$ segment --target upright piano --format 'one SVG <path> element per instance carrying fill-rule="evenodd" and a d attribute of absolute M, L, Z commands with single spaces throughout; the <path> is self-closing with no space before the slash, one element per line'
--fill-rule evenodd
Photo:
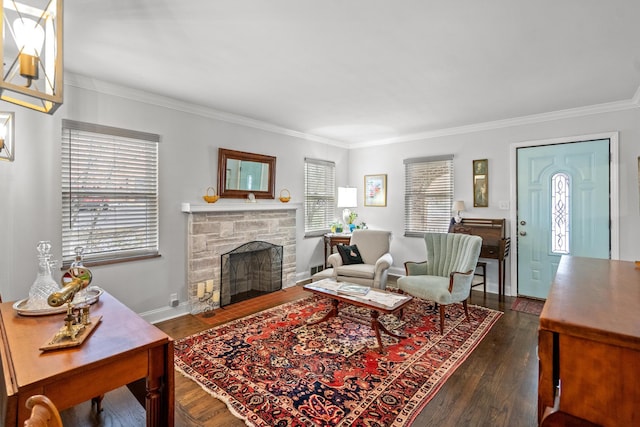
<path fill-rule="evenodd" d="M 498 266 L 499 270 L 498 279 L 498 287 L 499 299 L 502 299 L 505 293 L 505 258 L 509 255 L 510 243 L 510 238 L 506 237 L 505 222 L 505 218 L 497 219 L 475 218 L 463 218 L 460 223 L 456 223 L 452 220 L 449 229 L 449 233 L 457 233 L 477 235 L 483 238 L 480 258 L 494 259 L 498 260 Z"/>

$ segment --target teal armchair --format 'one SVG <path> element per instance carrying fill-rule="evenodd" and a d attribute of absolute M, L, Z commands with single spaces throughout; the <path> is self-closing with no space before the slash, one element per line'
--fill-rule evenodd
<path fill-rule="evenodd" d="M 482 238 L 478 236 L 453 233 L 426 233 L 424 237 L 427 251 L 427 262 L 405 262 L 406 276 L 398 279 L 397 284 L 400 290 L 411 295 L 422 299 L 434 301 L 439 307 L 441 334 L 444 330 L 445 310 L 446 305 L 462 302 L 467 320 L 469 320 L 467 301 L 470 294 L 474 272 L 479 256 L 482 244 Z"/>

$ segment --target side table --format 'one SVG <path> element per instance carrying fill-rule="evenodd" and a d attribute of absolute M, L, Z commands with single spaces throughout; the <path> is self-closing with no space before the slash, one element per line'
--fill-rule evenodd
<path fill-rule="evenodd" d="M 61 411 L 142 378 L 146 378 L 146 427 L 174 427 L 174 392 L 173 339 L 149 323 L 108 293 L 104 291 L 99 301 L 92 305 L 92 313 L 102 317 L 102 321 L 81 346 L 43 352 L 38 349 L 62 326 L 63 319 L 62 315 L 34 316 L 30 317 L 18 315 L 11 302 L 0 303 L 0 425 L 10 427 L 22 426 L 31 413 L 24 405 L 28 398 L 36 394 L 45 394 Z"/>

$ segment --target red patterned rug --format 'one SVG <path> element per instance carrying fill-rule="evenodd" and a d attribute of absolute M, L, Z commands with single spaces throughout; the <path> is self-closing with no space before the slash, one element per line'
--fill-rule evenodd
<path fill-rule="evenodd" d="M 512 304 L 511 309 L 517 311 L 523 312 L 536 315 L 540 315 L 545 302 L 546 301 L 529 298 L 523 297 L 517 297 Z"/>
<path fill-rule="evenodd" d="M 317 325 L 307 325 L 307 321 L 318 318 L 331 307 L 331 301 L 314 295 L 255 314 L 177 341 L 175 345 L 175 366 L 180 373 L 194 380 L 215 397 L 225 402 L 232 413 L 255 426 L 407 426 L 469 355 L 503 313 L 478 306 L 469 306 L 470 322 L 466 322 L 461 304 L 448 305 L 444 336 L 439 334 L 439 316 L 431 303 L 417 299 L 411 302 L 400 320 L 391 315 L 383 316 L 387 327 L 404 333 L 408 338 L 400 340 L 383 335 L 384 353 L 375 352 L 376 340 L 368 321 L 364 320 L 369 314 L 352 307 L 340 307 L 340 315 Z"/>

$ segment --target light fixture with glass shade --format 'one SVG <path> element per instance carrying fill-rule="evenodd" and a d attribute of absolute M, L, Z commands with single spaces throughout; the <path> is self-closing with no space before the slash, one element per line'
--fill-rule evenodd
<path fill-rule="evenodd" d="M 342 218 L 345 225 L 345 229 L 348 229 L 349 219 L 352 211 L 348 208 L 353 208 L 357 207 L 357 189 L 349 187 L 338 187 L 338 199 L 337 208 L 344 208 L 343 211 Z"/>
<path fill-rule="evenodd" d="M 14 161 L 14 112 L 0 112 L 0 160 Z"/>
<path fill-rule="evenodd" d="M 460 200 L 453 202 L 452 210 L 456 212 L 456 214 L 454 217 L 454 219 L 456 223 L 460 223 L 462 220 L 460 213 L 461 212 L 465 210 L 465 206 L 464 201 Z"/>
<path fill-rule="evenodd" d="M 0 0 L 2 24 L 1 64 L 0 99 L 28 108 L 52 115 L 63 102 L 63 61 L 62 0 L 24 0 L 20 3 L 8 0 Z"/>

